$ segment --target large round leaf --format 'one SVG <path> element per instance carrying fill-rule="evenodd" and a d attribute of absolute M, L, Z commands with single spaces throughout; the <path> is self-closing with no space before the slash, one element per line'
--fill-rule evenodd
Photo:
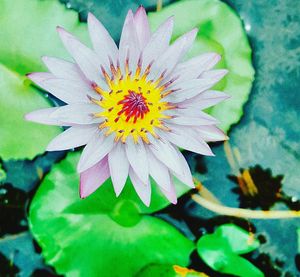
<path fill-rule="evenodd" d="M 254 70 L 251 63 L 251 49 L 240 19 L 230 7 L 218 0 L 184 0 L 167 6 L 159 12 L 151 13 L 149 15 L 151 26 L 155 29 L 164 20 L 169 17 L 174 15 L 175 24 L 174 27 L 173 39 L 174 39 L 196 27 L 200 29 L 194 45 L 190 53 L 190 57 L 198 55 L 202 53 L 214 51 L 222 55 L 222 59 L 217 67 L 227 68 L 230 72 L 215 88 L 223 90 L 231 96 L 230 99 L 212 108 L 209 112 L 221 121 L 220 127 L 227 132 L 231 125 L 238 122 L 243 113 L 243 104 L 247 101 L 251 88 L 254 77 Z"/>
<path fill-rule="evenodd" d="M 25 114 L 33 110 L 50 107 L 50 103 L 43 97 L 37 89 L 30 85 L 30 81 L 25 79 L 25 74 L 31 72 L 45 70 L 40 58 L 45 55 L 65 57 L 67 54 L 62 45 L 56 33 L 56 25 L 62 25 L 72 32 L 81 37 L 86 33 L 85 26 L 80 26 L 75 12 L 69 11 L 61 4 L 56 1 L 20 0 L 11 1 L 9 0 L 2 0 L 0 3 L 0 24 L 1 28 L 0 35 L 0 95 L 1 99 L 0 110 L 1 129 L 0 132 L 0 156 L 4 159 L 22 159 L 27 158 L 32 159 L 38 154 L 43 153 L 47 144 L 53 137 L 59 133 L 60 129 L 52 126 L 44 126 L 27 122 L 23 119 Z"/>
<path fill-rule="evenodd" d="M 48 101 L 24 78 L 0 64 L 0 120 L 1 124 L 0 133 L 0 155 L 3 159 L 18 158 L 33 158 L 38 153 L 42 153 L 50 139 L 59 133 L 59 128 L 31 123 L 24 120 L 24 115 L 33 110 L 49 106 Z"/>
<path fill-rule="evenodd" d="M 31 204 L 30 211 L 30 224 L 32 232 L 42 248 L 46 262 L 55 267 L 58 273 L 70 276 L 132 276 L 149 264 L 157 263 L 162 264 L 177 264 L 185 267 L 189 261 L 189 256 L 195 245 L 168 223 L 146 214 L 165 207 L 169 202 L 154 190 L 150 208 L 145 207 L 138 198 L 129 182 L 119 198 L 115 197 L 110 180 L 101 186 L 93 195 L 83 200 L 79 199 L 78 186 L 78 175 L 75 168 L 79 157 L 79 153 L 70 153 L 65 160 L 54 166 L 50 174 L 44 179 Z"/>

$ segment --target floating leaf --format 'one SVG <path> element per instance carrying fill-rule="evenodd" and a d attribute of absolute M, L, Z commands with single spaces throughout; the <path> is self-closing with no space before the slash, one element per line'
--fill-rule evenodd
<path fill-rule="evenodd" d="M 217 236 L 219 236 L 228 241 L 231 251 L 239 255 L 248 253 L 258 248 L 260 244 L 258 240 L 254 238 L 254 235 L 249 233 L 243 229 L 233 224 L 226 224 L 221 226 L 215 231 L 215 232 Z"/>
<path fill-rule="evenodd" d="M 52 126 L 44 126 L 24 121 L 24 115 L 33 110 L 50 107 L 50 103 L 31 85 L 24 75 L 28 72 L 46 70 L 40 59 L 42 55 L 50 55 L 62 57 L 67 55 L 56 33 L 56 26 L 61 25 L 82 38 L 84 26 L 80 26 L 75 12 L 67 11 L 63 5 L 55 1 L 19 0 L 14 1 L 4 0 L 0 4 L 0 24 L 1 28 L 0 37 L 0 95 L 1 99 L 0 110 L 0 116 L 1 126 L 0 135 L 1 139 L 0 144 L 0 156 L 4 159 L 23 159 L 27 158 L 31 159 L 37 155 L 43 153 L 47 144 L 53 137 L 59 133 L 60 129 Z"/>
<path fill-rule="evenodd" d="M 195 245 L 169 224 L 157 218 L 146 215 L 164 207 L 169 203 L 158 192 L 154 191 L 150 208 L 146 208 L 135 193 L 129 181 L 119 198 L 115 197 L 110 179 L 106 182 L 91 196 L 83 200 L 79 199 L 78 186 L 78 175 L 75 168 L 79 157 L 79 153 L 69 153 L 66 159 L 55 165 L 50 174 L 46 176 L 32 202 L 30 209 L 30 218 L 31 230 L 42 248 L 46 262 L 55 267 L 58 273 L 69 276 L 73 274 L 91 276 L 132 276 L 147 265 L 152 263 L 175 264 L 186 266 L 189 261 L 189 256 Z"/>
<path fill-rule="evenodd" d="M 197 243 L 197 249 L 198 253 L 205 263 L 215 270 L 224 273 L 244 277 L 250 276 L 254 277 L 265 276 L 262 272 L 247 260 L 237 255 L 240 254 L 244 254 L 252 251 L 259 247 L 259 242 L 244 230 L 233 224 L 226 224 L 217 228 L 215 232 L 212 234 L 205 235 L 200 238 Z"/>
<path fill-rule="evenodd" d="M 177 2 L 166 7 L 159 12 L 154 13 L 150 13 L 149 17 L 152 28 L 155 29 L 165 19 L 173 15 L 175 21 L 173 39 L 196 27 L 200 29 L 194 45 L 190 53 L 190 57 L 198 55 L 202 53 L 214 51 L 222 55 L 222 59 L 218 66 L 229 70 L 228 75 L 216 87 L 216 89 L 222 89 L 232 97 L 228 100 L 210 109 L 210 113 L 221 121 L 220 127 L 227 132 L 231 125 L 238 122 L 243 113 L 243 104 L 247 101 L 251 88 L 254 77 L 254 70 L 251 63 L 251 49 L 246 35 L 242 27 L 241 20 L 229 6 L 217 0 L 187 0 Z"/>

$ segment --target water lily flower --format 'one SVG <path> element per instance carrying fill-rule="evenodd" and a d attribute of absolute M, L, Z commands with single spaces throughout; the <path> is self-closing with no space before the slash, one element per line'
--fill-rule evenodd
<path fill-rule="evenodd" d="M 126 17 L 118 47 L 102 24 L 90 13 L 88 17 L 88 28 L 93 48 L 89 48 L 61 27 L 56 28 L 65 47 L 72 57 L 72 62 L 48 56 L 41 58 L 50 72 L 31 73 L 27 76 L 36 84 L 64 102 L 67 105 L 34 111 L 26 115 L 27 120 L 50 125 L 68 126 L 69 128 L 53 139 L 47 147 L 47 151 L 53 151 L 70 149 L 85 145 L 77 169 L 80 174 L 80 196 L 84 198 L 91 194 L 110 177 L 117 197 L 121 192 L 129 175 L 135 190 L 145 205 L 149 206 L 151 197 L 150 175 L 170 202 L 176 203 L 177 199 L 173 181 L 175 177 L 188 186 L 194 187 L 191 171 L 184 157 L 178 147 L 204 155 L 214 155 L 206 141 L 218 141 L 226 139 L 224 133 L 216 127 L 218 121 L 201 110 L 214 105 L 228 97 L 221 91 L 210 90 L 228 71 L 213 68 L 221 57 L 215 53 L 207 53 L 184 61 L 186 54 L 192 45 L 198 30 L 194 29 L 170 43 L 173 25 L 173 17 L 169 18 L 152 33 L 150 29 L 145 9 L 141 6 L 134 14 L 130 9 Z"/>

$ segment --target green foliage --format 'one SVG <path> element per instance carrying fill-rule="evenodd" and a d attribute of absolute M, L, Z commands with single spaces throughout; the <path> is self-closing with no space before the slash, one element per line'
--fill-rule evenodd
<path fill-rule="evenodd" d="M 157 28 L 160 23 L 167 18 L 174 15 L 175 24 L 174 28 L 173 39 L 174 39 L 196 27 L 200 29 L 194 45 L 190 52 L 191 57 L 207 52 L 216 52 L 222 55 L 222 59 L 217 67 L 226 68 L 230 71 L 225 78 L 214 88 L 223 90 L 231 96 L 232 98 L 210 109 L 209 113 L 222 121 L 220 126 L 224 131 L 228 131 L 231 125 L 238 122 L 243 113 L 243 105 L 247 101 L 251 88 L 254 77 L 254 70 L 251 63 L 251 49 L 246 35 L 242 27 L 242 24 L 239 18 L 229 6 L 217 0 L 186 0 L 179 1 L 166 7 L 159 12 L 149 14 L 150 23 L 153 29 Z"/>
<path fill-rule="evenodd" d="M 31 204 L 29 220 L 32 232 L 42 248 L 46 262 L 55 267 L 58 273 L 70 276 L 74 275 L 97 276 L 132 276 L 150 263 L 187 265 L 189 261 L 189 256 L 195 245 L 173 227 L 160 219 L 147 215 L 168 205 L 168 201 L 154 189 L 151 206 L 147 209 L 138 198 L 129 181 L 119 198 L 115 197 L 110 180 L 105 183 L 92 195 L 82 201 L 78 194 L 78 175 L 76 171 L 76 165 L 80 153 L 69 153 L 66 159 L 54 166 L 50 174 L 44 179 Z M 181 188 L 179 194 L 185 190 Z"/>
<path fill-rule="evenodd" d="M 84 27 L 79 24 L 76 13 L 71 11 L 66 11 L 64 6 L 55 1 L 19 0 L 14 1 L 2 0 L 0 3 L 0 24 L 1 28 L 0 37 L 0 95 L 1 99 L 0 106 L 0 118 L 1 124 L 0 135 L 1 139 L 0 144 L 0 156 L 4 159 L 22 159 L 27 158 L 32 159 L 38 154 L 43 153 L 48 142 L 56 135 L 60 132 L 59 128 L 51 126 L 44 126 L 24 121 L 24 115 L 33 110 L 50 107 L 50 103 L 42 96 L 38 90 L 31 85 L 29 81 L 24 75 L 29 72 L 45 70 L 40 59 L 42 55 L 50 55 L 63 57 L 67 56 L 56 33 L 56 25 L 62 25 L 72 32 L 82 37 Z"/>
<path fill-rule="evenodd" d="M 219 226 L 214 233 L 202 236 L 197 243 L 197 250 L 199 255 L 205 263 L 215 270 L 222 273 L 231 274 L 243 277 L 259 277 L 264 275 L 261 271 L 245 259 L 238 255 L 249 253 L 259 247 L 259 242 L 243 229 L 233 224 L 224 224 L 226 225 Z"/>
<path fill-rule="evenodd" d="M 298 253 L 300 253 L 300 228 L 298 228 L 297 231 L 298 247 Z"/>

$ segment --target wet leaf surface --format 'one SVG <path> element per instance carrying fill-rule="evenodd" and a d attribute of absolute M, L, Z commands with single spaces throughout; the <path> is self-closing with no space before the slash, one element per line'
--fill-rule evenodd
<path fill-rule="evenodd" d="M 37 109 L 46 108 L 51 106 L 50 102 L 42 95 L 41 91 L 37 90 L 25 76 L 25 74 L 36 71 L 41 71 L 46 70 L 41 61 L 41 56 L 46 55 L 60 57 L 66 57 L 66 52 L 62 46 L 55 28 L 60 24 L 81 38 L 85 37 L 87 42 L 87 35 L 84 24 L 79 24 L 76 12 L 68 11 L 57 1 L 34 1 L 18 0 L 14 1 L 4 0 L 0 4 L 0 23 L 1 27 L 0 38 L 0 98 L 6 101 L 0 101 L 0 119 L 1 123 L 0 136 L 0 155 L 3 160 L 14 159 L 32 159 L 37 155 L 43 153 L 46 146 L 55 135 L 59 134 L 60 128 L 52 126 L 47 126 L 25 121 L 23 116 L 27 113 Z"/>
<path fill-rule="evenodd" d="M 78 188 L 79 178 L 75 168 L 81 153 L 68 153 L 67 158 L 55 165 L 51 172 L 46 176 L 38 190 L 31 204 L 29 218 L 32 232 L 42 248 L 42 253 L 47 263 L 55 267 L 58 273 L 72 276 L 72 274 L 92 276 L 133 276 L 147 264 L 156 263 L 177 264 L 185 267 L 189 261 L 189 256 L 195 245 L 171 225 L 159 219 L 149 215 L 151 212 L 159 210 L 169 204 L 153 185 L 152 201 L 149 208 L 145 207 L 135 193 L 131 184 L 128 182 L 120 196 L 116 198 L 110 180 L 106 181 L 94 194 L 83 200 L 78 197 Z M 118 267 L 115 266 L 116 252 L 118 259 Z M 181 189 L 181 194 L 187 189 Z M 180 192 L 180 184 L 177 188 Z M 178 248 L 181 251 L 173 251 Z"/>

